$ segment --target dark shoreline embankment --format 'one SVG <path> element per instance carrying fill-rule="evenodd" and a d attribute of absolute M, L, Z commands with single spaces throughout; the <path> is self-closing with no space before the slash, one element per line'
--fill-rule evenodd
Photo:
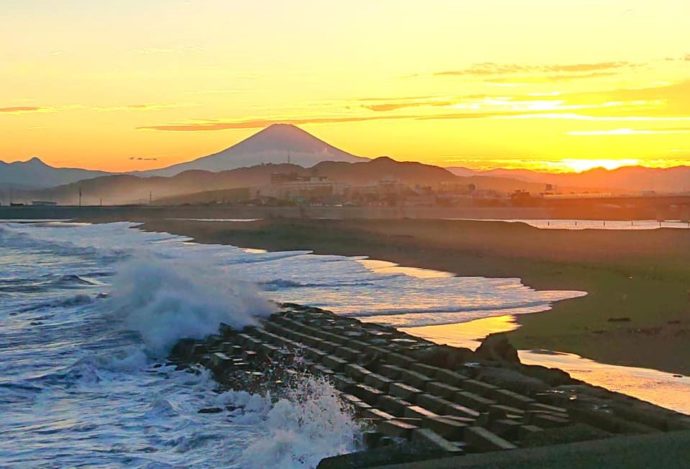
<path fill-rule="evenodd" d="M 305 373 L 330 380 L 365 428 L 362 452 L 325 459 L 319 467 L 371 467 L 437 459 L 461 465 L 466 454 L 474 456 L 474 464 L 482 465 L 485 457 L 509 450 L 520 457 L 524 448 L 530 448 L 537 456 L 568 451 L 570 444 L 602 440 L 620 443 L 620 438 L 635 435 L 690 437 L 690 418 L 629 397 L 585 384 L 559 370 L 521 364 L 513 347 L 500 335 L 488 337 L 476 351 L 435 344 L 385 326 L 364 323 L 315 308 L 285 304 L 280 311 L 258 325 L 237 331 L 223 325 L 217 334 L 201 340 L 183 339 L 173 349 L 171 359 L 183 367 L 197 365 L 209 368 L 223 388 L 257 390 L 264 386 L 281 387 Z M 689 449 L 676 448 L 664 455 L 667 459 L 681 461 Z M 598 452 L 588 457 L 586 446 L 581 456 L 585 460 L 607 462 Z M 431 461 L 420 467 L 433 467 Z M 665 447 L 672 440 L 661 440 Z"/>

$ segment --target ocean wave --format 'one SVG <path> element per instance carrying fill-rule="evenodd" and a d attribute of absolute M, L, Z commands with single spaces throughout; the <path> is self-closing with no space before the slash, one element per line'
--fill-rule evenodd
<path fill-rule="evenodd" d="M 94 298 L 86 294 L 78 294 L 67 298 L 49 302 L 36 304 L 19 310 L 21 312 L 26 312 L 35 311 L 48 308 L 67 308 L 87 305 L 93 303 Z"/>
<path fill-rule="evenodd" d="M 275 306 L 262 296 L 252 283 L 232 278 L 218 269 L 189 260 L 165 260 L 151 256 L 142 255 L 121 265 L 113 281 L 112 295 L 107 300 L 107 309 L 115 312 L 116 316 L 123 318 L 126 326 L 140 334 L 151 354 L 162 356 L 181 338 L 202 338 L 216 332 L 222 322 L 237 329 L 256 324 L 259 317 L 265 317 L 274 312 Z"/>
<path fill-rule="evenodd" d="M 52 289 L 75 289 L 85 287 L 103 286 L 104 284 L 99 281 L 74 274 L 65 274 L 56 276 L 52 274 L 48 274 L 35 278 L 24 278 L 0 279 L 0 292 L 13 293 L 29 293 L 45 291 Z"/>
<path fill-rule="evenodd" d="M 269 281 L 261 282 L 259 284 L 262 289 L 268 291 L 274 291 L 293 288 L 311 288 L 334 287 L 360 287 L 373 286 L 377 284 L 374 282 L 364 280 L 356 281 L 345 281 L 323 282 L 302 282 L 294 280 L 284 279 L 277 279 Z"/>
<path fill-rule="evenodd" d="M 351 410 L 342 400 L 333 386 L 326 379 L 306 376 L 290 389 L 285 397 L 274 403 L 266 414 L 261 425 L 261 436 L 242 452 L 240 462 L 242 467 L 253 468 L 278 467 L 285 468 L 305 468 L 316 467 L 322 458 L 354 451 L 359 447 L 359 438 L 362 428 L 355 419 Z M 262 403 L 256 402 L 253 404 L 261 409 Z"/>

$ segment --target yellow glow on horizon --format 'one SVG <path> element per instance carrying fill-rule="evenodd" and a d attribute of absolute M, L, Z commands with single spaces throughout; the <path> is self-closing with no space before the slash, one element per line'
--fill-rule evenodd
<path fill-rule="evenodd" d="M 293 122 L 322 139 L 352 154 L 373 157 L 382 155 L 446 166 L 538 168 L 566 172 L 589 165 L 558 165 L 559 161 L 636 161 L 641 165 L 667 166 L 690 163 L 690 50 L 687 45 L 688 0 L 613 0 L 588 4 L 547 0 L 460 2 L 448 0 L 398 0 L 323 2 L 313 0 L 234 2 L 223 0 L 146 0 L 46 2 L 42 0 L 3 0 L 0 23 L 0 161 L 15 161 L 37 156 L 50 164 L 117 171 L 143 170 L 186 161 L 225 149 L 273 122 Z"/>
<path fill-rule="evenodd" d="M 602 159 L 581 160 L 573 159 L 563 159 L 560 163 L 563 167 L 575 172 L 582 172 L 597 168 L 603 168 L 609 170 L 617 169 L 626 166 L 634 166 L 640 164 L 640 160 L 634 159 L 622 159 L 618 160 Z"/>

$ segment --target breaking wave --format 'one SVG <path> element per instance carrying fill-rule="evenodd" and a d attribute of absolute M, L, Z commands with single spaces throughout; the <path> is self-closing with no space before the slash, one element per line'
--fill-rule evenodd
<path fill-rule="evenodd" d="M 326 379 L 306 376 L 288 391 L 286 396 L 273 404 L 261 423 L 261 436 L 242 452 L 241 467 L 256 468 L 274 467 L 289 468 L 305 468 L 316 467 L 322 458 L 354 451 L 358 448 L 362 427 L 355 419 L 351 410 L 338 395 L 337 391 Z"/>
<path fill-rule="evenodd" d="M 180 338 L 202 338 L 216 332 L 222 322 L 236 329 L 257 324 L 257 318 L 269 316 L 275 309 L 274 305 L 261 296 L 255 285 L 235 278 L 227 272 L 193 261 L 164 259 L 144 255 L 135 257 L 121 265 L 113 280 L 112 294 L 108 301 L 108 308 L 124 319 L 125 325 L 140 334 L 150 353 L 157 356 L 164 356 Z"/>

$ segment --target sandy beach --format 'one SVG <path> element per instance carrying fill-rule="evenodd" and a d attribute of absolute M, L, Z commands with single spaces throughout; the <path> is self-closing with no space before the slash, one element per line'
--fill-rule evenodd
<path fill-rule="evenodd" d="M 586 290 L 587 296 L 557 303 L 550 312 L 518 316 L 520 327 L 510 333 L 510 339 L 519 349 L 546 349 L 572 353 L 604 363 L 649 368 L 675 373 L 690 374 L 690 314 L 689 291 L 690 233 L 684 230 L 665 229 L 642 232 L 540 230 L 526 225 L 494 222 L 408 220 L 367 220 L 345 221 L 311 220 L 267 220 L 251 222 L 201 222 L 148 218 L 142 220 L 144 229 L 169 232 L 189 236 L 202 243 L 227 243 L 239 246 L 272 250 L 306 249 L 323 254 L 361 255 L 402 265 L 451 272 L 460 276 L 474 276 L 520 278 L 528 286 L 541 290 Z"/>
<path fill-rule="evenodd" d="M 509 332 L 511 341 L 520 349 L 545 349 L 571 353 L 604 363 L 655 369 L 672 373 L 690 374 L 690 257 L 690 231 L 683 229 L 628 230 L 574 230 L 540 229 L 521 223 L 486 221 L 392 219 L 325 220 L 268 218 L 257 219 L 255 212 L 248 213 L 220 207 L 139 208 L 135 207 L 86 207 L 82 209 L 68 208 L 50 213 L 50 217 L 77 219 L 90 222 L 139 221 L 145 230 L 162 231 L 188 236 L 201 243 L 233 244 L 241 247 L 274 250 L 308 250 L 316 253 L 362 256 L 406 266 L 448 272 L 460 276 L 481 276 L 491 278 L 520 278 L 525 285 L 540 290 L 575 290 L 587 292 L 587 296 L 555 303 L 549 312 L 518 316 L 517 322 L 520 327 Z M 4 217 L 25 216 L 42 219 L 47 214 L 40 210 L 22 211 L 7 211 Z"/>

